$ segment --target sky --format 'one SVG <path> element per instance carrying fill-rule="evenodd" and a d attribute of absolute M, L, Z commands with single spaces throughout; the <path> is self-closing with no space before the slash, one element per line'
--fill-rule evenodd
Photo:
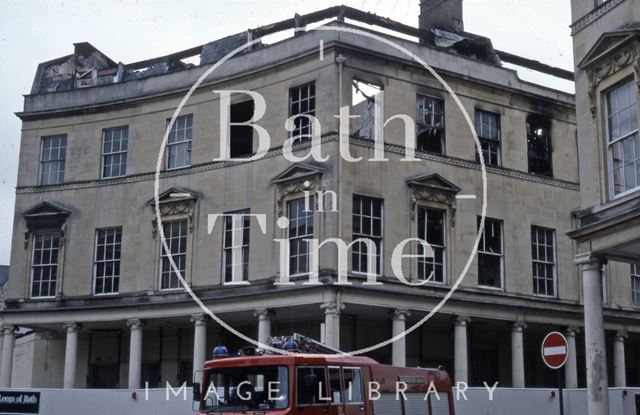
<path fill-rule="evenodd" d="M 22 109 L 23 95 L 29 93 L 38 63 L 73 53 L 73 43 L 88 41 L 115 61 L 129 63 L 167 54 L 202 44 L 237 32 L 293 17 L 294 13 L 303 14 L 340 4 L 347 5 L 417 27 L 420 0 L 344 0 L 340 1 L 278 0 L 261 1 L 249 0 L 118 1 L 114 0 L 95 2 L 84 0 L 35 1 L 0 0 L 0 132 L 0 259 L 0 264 L 9 264 L 21 125 L 14 113 Z M 495 48 L 573 71 L 570 30 L 570 0 L 464 0 L 464 23 L 466 31 L 489 37 Z M 518 73 L 524 79 L 573 93 L 571 83 L 523 70 Z"/>

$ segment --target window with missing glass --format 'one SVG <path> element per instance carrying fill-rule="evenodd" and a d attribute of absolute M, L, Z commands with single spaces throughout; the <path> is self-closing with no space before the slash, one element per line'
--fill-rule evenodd
<path fill-rule="evenodd" d="M 119 292 L 120 267 L 121 256 L 122 230 L 119 226 L 114 228 L 98 229 L 96 233 L 94 260 L 94 295 L 114 294 Z"/>
<path fill-rule="evenodd" d="M 537 295 L 546 296 L 556 296 L 556 263 L 555 234 L 554 230 L 536 226 L 531 226 L 531 233 L 532 270 L 533 276 L 533 293 Z"/>
<path fill-rule="evenodd" d="M 166 169 L 173 169 L 191 166 L 192 133 L 193 125 L 193 116 L 189 114 L 177 117 L 170 131 L 166 145 L 165 165 Z"/>
<path fill-rule="evenodd" d="M 60 184 L 64 182 L 67 141 L 67 135 L 56 135 L 50 136 L 42 137 L 41 147 L 40 170 L 41 170 L 40 181 L 40 185 L 47 185 Z"/>
<path fill-rule="evenodd" d="M 539 175 L 552 177 L 552 158 L 551 135 L 551 121 L 547 118 L 543 116 L 533 114 L 528 116 L 526 123 L 528 155 L 528 172 Z"/>
<path fill-rule="evenodd" d="M 248 281 L 249 251 L 250 223 L 249 209 L 236 212 L 228 213 L 224 220 L 223 249 L 223 259 L 224 281 L 226 283 Z"/>
<path fill-rule="evenodd" d="M 430 246 L 433 256 L 422 244 L 418 244 L 418 278 L 427 280 L 432 282 L 445 283 L 445 254 L 446 250 L 445 227 L 445 212 L 441 210 L 424 207 L 418 207 L 418 238 L 424 240 Z"/>
<path fill-rule="evenodd" d="M 433 97 L 419 95 L 417 98 L 417 116 L 416 120 L 417 128 L 417 135 L 416 150 L 421 151 L 439 154 L 444 154 L 445 144 L 444 109 L 444 101 Z"/>
<path fill-rule="evenodd" d="M 478 269 L 478 286 L 502 289 L 503 285 L 504 259 L 503 249 L 503 234 L 502 236 L 503 225 L 502 221 L 495 219 L 485 218 L 484 227 L 477 251 Z M 478 229 L 480 226 L 481 218 L 478 216 Z"/>
<path fill-rule="evenodd" d="M 185 272 L 186 270 L 188 223 L 187 219 L 182 220 L 163 222 L 163 231 L 168 250 L 165 250 L 164 245 L 160 244 L 161 253 L 160 262 L 160 290 L 181 289 L 182 285 L 179 279 L 177 271 L 179 271 L 182 277 L 186 278 Z M 171 265 L 170 258 L 171 257 L 176 266 L 175 268 Z"/>
<path fill-rule="evenodd" d="M 307 117 L 297 115 L 306 115 L 315 116 L 316 102 L 316 89 L 315 82 L 311 82 L 306 84 L 290 88 L 289 93 L 290 108 L 289 109 L 289 116 L 297 116 L 294 121 L 294 129 L 290 135 L 301 141 L 311 139 L 313 134 L 313 126 L 311 120 Z"/>
<path fill-rule="evenodd" d="M 352 218 L 353 240 L 363 239 L 372 241 L 375 246 L 375 252 L 369 252 L 367 245 L 364 241 L 358 242 L 353 245 L 352 252 L 352 269 L 354 273 L 361 273 L 366 274 L 370 272 L 376 275 L 381 275 L 382 244 L 383 240 L 383 203 L 381 199 L 357 195 L 353 196 L 353 211 Z M 375 269 L 369 270 L 368 265 L 370 259 L 370 255 L 375 264 Z"/>
<path fill-rule="evenodd" d="M 122 127 L 103 129 L 102 162 L 102 178 L 108 178 L 126 176 L 128 143 L 128 127 Z"/>
<path fill-rule="evenodd" d="M 59 232 L 36 233 L 33 238 L 33 245 L 31 275 L 31 285 L 30 294 L 32 298 L 39 298 L 54 297 L 56 294 L 56 287 L 58 278 L 59 262 L 59 253 L 61 236 Z"/>
<path fill-rule="evenodd" d="M 313 238 L 313 215 L 314 197 L 290 200 L 287 204 L 287 215 L 289 222 L 288 230 L 289 250 L 289 275 L 292 276 L 304 275 L 309 273 L 309 261 L 310 253 L 308 240 Z"/>
<path fill-rule="evenodd" d="M 636 264 L 631 264 L 631 275 L 632 297 L 632 303 L 636 306 L 640 306 L 640 263 Z"/>
<path fill-rule="evenodd" d="M 606 94 L 606 116 L 608 163 L 608 171 L 610 178 L 612 196 L 617 196 L 631 192 L 640 188 L 640 138 L 638 127 L 637 89 L 633 80 L 628 80 L 610 90 Z"/>
<path fill-rule="evenodd" d="M 475 110 L 475 126 L 482 151 L 485 164 L 493 166 L 500 166 L 501 162 L 500 122 L 500 119 L 498 114 L 481 110 Z M 479 159 L 477 152 L 475 156 Z"/>

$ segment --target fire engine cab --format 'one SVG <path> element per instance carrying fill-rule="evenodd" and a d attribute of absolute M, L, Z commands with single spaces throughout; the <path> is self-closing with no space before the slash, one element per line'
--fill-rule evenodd
<path fill-rule="evenodd" d="M 231 356 L 223 345 L 215 348 L 213 359 L 205 363 L 200 383 L 193 383 L 193 395 L 200 415 L 211 414 L 291 415 L 295 414 L 314 415 L 455 415 L 451 382 L 447 373 L 439 369 L 403 368 L 380 364 L 370 358 L 349 356 L 302 335 L 295 334 L 291 336 L 269 338 L 269 345 L 290 352 L 286 354 L 270 354 L 256 349 L 241 349 L 236 356 Z"/>

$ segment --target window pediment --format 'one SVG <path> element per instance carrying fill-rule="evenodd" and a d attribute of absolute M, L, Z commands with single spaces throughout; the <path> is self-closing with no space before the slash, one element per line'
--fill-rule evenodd
<path fill-rule="evenodd" d="M 25 219 L 26 223 L 25 236 L 25 250 L 28 246 L 31 233 L 38 230 L 51 229 L 57 229 L 64 230 L 66 219 L 71 213 L 71 211 L 54 203 L 48 202 L 42 202 L 38 204 L 22 213 L 22 215 Z"/>
<path fill-rule="evenodd" d="M 185 188 L 171 188 L 159 194 L 160 216 L 180 215 L 182 214 L 191 216 L 195 204 L 201 195 L 198 193 Z M 155 198 L 153 198 L 146 203 L 149 205 L 155 210 Z"/>
<path fill-rule="evenodd" d="M 406 182 L 411 190 L 411 219 L 414 220 L 416 215 L 417 205 L 421 202 L 429 202 L 444 205 L 450 209 L 450 221 L 452 226 L 455 226 L 456 195 L 461 189 L 456 185 L 437 174 L 428 174 L 408 179 Z"/>
<path fill-rule="evenodd" d="M 272 179 L 272 183 L 278 187 L 278 195 L 277 202 L 279 215 L 283 217 L 284 213 L 285 199 L 290 195 L 300 193 L 307 191 L 314 193 L 321 189 L 321 180 L 322 176 L 326 170 L 321 167 L 304 163 L 298 163 L 289 167 Z"/>

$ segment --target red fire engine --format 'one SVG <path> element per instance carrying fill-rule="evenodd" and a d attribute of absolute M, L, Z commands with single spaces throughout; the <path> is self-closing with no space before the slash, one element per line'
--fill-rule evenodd
<path fill-rule="evenodd" d="M 292 337 L 269 338 L 270 345 L 292 353 L 288 354 L 269 354 L 251 349 L 242 349 L 237 356 L 230 356 L 226 348 L 221 346 L 215 348 L 213 360 L 206 362 L 202 374 L 202 383 L 194 383 L 193 394 L 200 414 L 291 415 L 295 414 L 314 415 L 454 415 L 454 405 L 451 382 L 446 372 L 438 369 L 403 368 L 380 364 L 370 358 L 349 356 L 304 336 L 295 333 Z"/>

